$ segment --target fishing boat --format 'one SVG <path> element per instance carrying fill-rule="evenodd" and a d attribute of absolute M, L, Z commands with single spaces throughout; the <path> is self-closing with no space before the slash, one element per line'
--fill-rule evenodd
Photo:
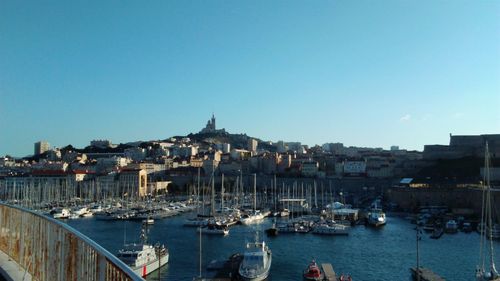
<path fill-rule="evenodd" d="M 238 270 L 238 272 L 242 280 L 247 281 L 258 281 L 265 280 L 269 274 L 272 261 L 272 253 L 264 241 L 260 242 L 256 242 L 252 243 L 247 243 L 246 248 L 243 259 Z"/>
<path fill-rule="evenodd" d="M 315 281 L 324 280 L 324 274 L 320 269 L 315 260 L 313 259 L 309 264 L 307 268 L 304 270 L 303 275 L 304 280 L 313 280 Z"/>
<path fill-rule="evenodd" d="M 495 226 L 493 222 L 493 211 L 492 213 L 493 197 L 491 196 L 490 173 L 490 164 L 488 143 L 486 141 L 485 150 L 485 169 L 482 190 L 482 206 L 480 228 L 480 264 L 476 269 L 475 275 L 477 281 L 500 281 L 500 275 L 495 266 L 493 240 L 493 229 Z M 489 270 L 486 265 L 487 261 L 489 264 Z M 489 238 L 489 242 L 485 241 Z"/>
<path fill-rule="evenodd" d="M 169 261 L 169 254 L 167 249 L 165 246 L 158 243 L 154 246 L 147 243 L 147 238 L 145 228 L 141 229 L 141 242 L 139 243 L 125 244 L 123 249 L 118 251 L 117 257 L 129 266 L 134 272 L 143 277 L 158 269 Z"/>

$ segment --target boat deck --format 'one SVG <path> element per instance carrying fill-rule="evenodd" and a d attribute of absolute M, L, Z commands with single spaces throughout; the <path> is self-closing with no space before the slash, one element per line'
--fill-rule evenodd
<path fill-rule="evenodd" d="M 423 281 L 445 281 L 445 279 L 436 274 L 432 271 L 429 269 L 420 267 L 420 280 Z M 411 268 L 413 279 L 416 280 L 416 268 Z"/>
<path fill-rule="evenodd" d="M 325 280 L 328 281 L 337 281 L 337 279 L 335 271 L 333 270 L 333 266 L 329 263 L 322 263 L 321 266 L 325 275 Z"/>

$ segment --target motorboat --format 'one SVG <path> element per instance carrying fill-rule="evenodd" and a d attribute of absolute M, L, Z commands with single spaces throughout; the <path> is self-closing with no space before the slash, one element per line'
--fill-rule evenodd
<path fill-rule="evenodd" d="M 168 249 L 165 246 L 158 243 L 154 246 L 147 243 L 145 230 L 143 227 L 141 234 L 141 242 L 139 243 L 125 244 L 123 249 L 119 250 L 117 257 L 129 266 L 134 272 L 143 277 L 158 269 L 162 266 L 168 263 L 169 257 Z"/>
<path fill-rule="evenodd" d="M 58 219 L 66 219 L 70 217 L 71 215 L 71 213 L 69 209 L 65 208 L 58 208 L 60 209 L 56 209 L 53 214 L 53 218 Z"/>
<path fill-rule="evenodd" d="M 256 210 L 251 213 L 243 215 L 240 219 L 240 222 L 245 225 L 247 225 L 260 222 L 264 219 L 264 215 L 258 210 Z"/>
<path fill-rule="evenodd" d="M 321 270 L 314 259 L 309 264 L 307 268 L 304 270 L 303 275 L 304 280 L 312 280 L 317 281 L 324 280 L 324 274 Z"/>
<path fill-rule="evenodd" d="M 272 261 L 272 253 L 264 241 L 260 242 L 256 242 L 252 243 L 247 243 L 245 252 L 244 253 L 243 260 L 240 265 L 238 272 L 242 280 L 247 281 L 258 281 L 265 280 L 269 274 Z"/>
<path fill-rule="evenodd" d="M 445 232 L 448 233 L 457 233 L 458 231 L 458 223 L 454 220 L 452 219 L 447 222 L 445 226 Z"/>
<path fill-rule="evenodd" d="M 367 222 L 368 224 L 376 227 L 385 225 L 386 223 L 386 216 L 384 212 L 380 209 L 371 209 L 368 214 L 367 218 Z"/>

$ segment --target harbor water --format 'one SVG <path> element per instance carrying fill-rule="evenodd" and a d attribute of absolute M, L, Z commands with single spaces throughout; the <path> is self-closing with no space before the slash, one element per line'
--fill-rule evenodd
<path fill-rule="evenodd" d="M 353 227 L 348 236 L 321 236 L 310 233 L 304 234 L 280 234 L 276 237 L 267 237 L 263 231 L 273 223 L 270 219 L 252 226 L 238 225 L 230 228 L 230 234 L 226 236 L 202 235 L 202 244 L 203 276 L 212 273 L 204 271 L 211 260 L 224 260 L 234 253 L 243 253 L 246 242 L 255 241 L 256 233 L 268 243 L 273 253 L 270 281 L 279 281 L 302 280 L 302 272 L 313 257 L 319 263 L 331 263 L 338 274 L 345 273 L 351 274 L 353 280 L 366 281 L 409 280 L 409 268 L 416 265 L 416 227 L 404 218 L 389 215 L 385 226 L 377 228 L 368 227 L 361 225 Z M 429 268 L 447 280 L 462 281 L 475 280 L 475 269 L 479 262 L 479 236 L 476 232 L 447 234 L 436 240 L 429 238 L 429 234 L 423 233 L 420 243 L 420 265 Z M 155 224 L 149 227 L 149 239 L 151 243 L 162 242 L 168 247 L 170 254 L 169 263 L 158 272 L 152 273 L 146 280 L 191 280 L 199 275 L 199 235 L 194 227 L 185 227 L 182 222 L 192 214 L 183 215 L 155 221 Z M 101 221 L 90 217 L 74 220 L 67 220 L 68 224 L 94 240 L 112 253 L 116 253 L 123 245 L 124 241 L 129 242 L 138 241 L 141 227 L 141 221 Z M 494 241 L 495 252 L 500 256 L 500 241 Z M 500 267 L 497 258 L 497 268 Z"/>

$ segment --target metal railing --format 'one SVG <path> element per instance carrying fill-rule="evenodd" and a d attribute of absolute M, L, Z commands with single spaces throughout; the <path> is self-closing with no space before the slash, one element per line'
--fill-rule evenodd
<path fill-rule="evenodd" d="M 32 276 L 33 280 L 49 281 L 92 280 L 144 280 L 125 264 L 98 244 L 71 227 L 59 221 L 20 207 L 0 203 L 0 249 Z"/>

